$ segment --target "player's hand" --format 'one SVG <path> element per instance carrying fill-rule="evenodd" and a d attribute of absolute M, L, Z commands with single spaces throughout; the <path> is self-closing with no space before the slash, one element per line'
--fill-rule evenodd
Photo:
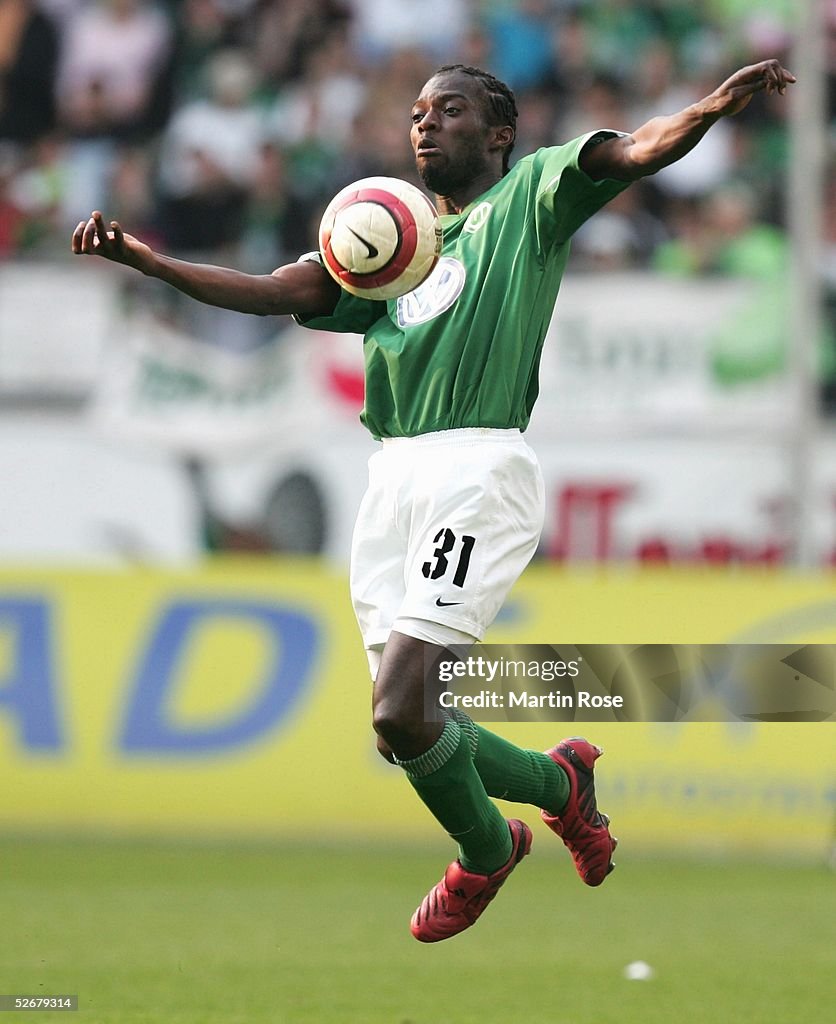
<path fill-rule="evenodd" d="M 796 77 L 786 69 L 775 59 L 770 59 L 740 69 L 721 85 L 711 96 L 715 112 L 722 116 L 731 116 L 740 112 L 750 101 L 755 93 L 765 91 L 768 96 L 774 93 L 784 94 L 787 86 L 796 82 Z"/>
<path fill-rule="evenodd" d="M 152 255 L 150 247 L 123 231 L 118 222 L 112 221 L 106 226 L 102 213 L 94 210 L 89 220 L 79 222 L 72 235 L 71 246 L 73 254 L 95 255 L 139 269 L 148 264 Z"/>

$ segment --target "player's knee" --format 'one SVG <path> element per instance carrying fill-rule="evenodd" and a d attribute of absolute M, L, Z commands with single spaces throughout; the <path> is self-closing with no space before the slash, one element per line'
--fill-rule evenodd
<path fill-rule="evenodd" d="M 378 738 L 378 749 L 381 750 L 381 744 L 391 749 L 393 745 L 397 745 L 397 740 L 404 730 L 403 716 L 399 714 L 397 708 L 392 706 L 389 702 L 381 701 L 375 701 L 372 722 L 374 730 Z"/>
<path fill-rule="evenodd" d="M 385 751 L 396 751 L 411 743 L 419 735 L 422 722 L 415 722 L 412 715 L 399 703 L 383 699 L 375 701 L 373 709 L 373 727 L 378 737 L 378 750 L 386 757 Z"/>

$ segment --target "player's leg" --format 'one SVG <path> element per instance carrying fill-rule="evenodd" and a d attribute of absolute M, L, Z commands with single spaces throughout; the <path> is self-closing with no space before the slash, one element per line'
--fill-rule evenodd
<path fill-rule="evenodd" d="M 403 497 L 409 510 L 409 535 L 405 571 L 406 593 L 392 629 L 415 639 L 446 647 L 453 636 L 470 644 L 481 638 L 501 606 L 508 591 L 536 550 L 544 515 L 544 488 L 537 460 L 518 431 L 462 430 L 410 439 L 383 447 L 386 457 L 393 455 L 400 466 L 408 457 L 411 471 Z M 464 866 L 490 873 L 507 858 L 509 851 L 506 828 L 502 861 L 498 850 L 473 857 L 466 849 L 462 855 Z M 424 686 L 429 665 L 421 657 L 413 667 L 416 705 L 411 709 L 415 719 L 425 716 Z M 456 719 L 448 716 L 442 734 L 461 747 L 461 758 L 473 762 L 472 744 Z M 396 685 L 403 672 L 393 675 L 388 643 L 378 680 L 378 700 L 386 699 L 385 688 Z M 559 769 L 545 757 L 542 772 L 557 776 Z M 499 812 L 484 810 L 486 817 L 498 822 Z M 390 742 L 400 762 L 405 756 Z M 488 797 L 481 778 L 479 792 Z"/>
<path fill-rule="evenodd" d="M 593 764 L 602 751 L 580 737 L 567 738 L 546 753 L 522 748 L 477 724 L 457 709 L 447 713 L 457 724 L 469 743 L 474 766 L 488 796 L 532 805 L 539 808 L 544 821 L 563 841 L 569 850 L 581 879 L 590 886 L 599 886 L 615 866 L 612 857 L 618 841 L 609 831 L 609 818 L 598 810 L 595 794 Z M 382 754 L 392 761 L 397 760 L 388 743 L 379 735 L 378 745 Z M 467 853 L 460 847 L 460 862 L 468 863 Z M 448 828 L 448 834 L 457 839 L 457 835 Z M 421 796 L 421 786 L 413 784 Z"/>
<path fill-rule="evenodd" d="M 415 628 L 422 619 L 433 621 L 432 629 L 460 630 L 466 638 L 481 639 L 512 586 L 536 550 L 544 515 L 543 483 L 536 457 L 519 433 L 489 432 L 475 438 L 467 436 L 435 449 L 419 445 L 415 468 L 420 482 L 422 471 L 433 479 L 422 486 L 414 517 L 420 524 L 422 511 L 429 528 L 410 558 L 405 599 L 394 628 L 429 640 L 434 636 Z M 544 820 L 568 845 L 583 881 L 597 886 L 611 869 L 611 854 L 616 844 L 609 835 L 606 818 L 598 813 L 595 801 L 592 763 L 599 752 L 587 743 L 581 756 L 564 742 L 546 753 L 521 748 L 475 723 L 462 713 L 450 715 L 469 741 L 474 765 L 489 796 L 534 805 L 542 810 Z M 449 632 L 440 641 L 450 643 Z"/>
<path fill-rule="evenodd" d="M 415 533 L 406 593 L 395 628 L 415 636 L 430 638 L 415 626 L 446 631 L 439 642 L 449 642 L 451 629 L 464 640 L 455 641 L 458 649 L 481 638 L 503 604 L 510 589 L 532 557 L 539 541 L 544 515 L 544 486 L 536 457 L 518 432 L 488 432 L 473 439 L 466 431 L 458 444 L 418 446 L 416 461 L 419 479 L 426 463 L 428 480 L 416 502 L 415 522 L 427 521 L 423 534 Z M 464 713 L 450 713 L 469 740 L 476 768 L 489 795 L 548 809 L 552 814 L 562 809 L 569 795 L 569 782 L 563 769 L 542 752 L 523 750 L 471 721 Z M 432 500 L 424 497 L 432 485 Z"/>
<path fill-rule="evenodd" d="M 430 644 L 394 631 L 386 645 L 374 689 L 373 718 L 375 730 L 393 753 L 396 761 L 405 771 L 412 786 L 445 830 L 459 845 L 459 858 L 465 869 L 484 874 L 491 873 L 507 861 L 511 851 L 511 839 L 506 822 L 487 794 L 473 763 L 469 740 L 455 720 L 428 718 L 425 709 L 425 658 L 432 656 Z"/>
<path fill-rule="evenodd" d="M 415 792 L 459 847 L 459 854 L 413 915 L 411 927 L 414 936 L 425 943 L 445 939 L 474 924 L 518 862 L 530 851 L 531 833 L 525 824 L 515 819 L 507 822 L 488 796 L 473 762 L 469 741 L 454 718 L 438 721 L 425 713 L 425 663 L 442 647 L 393 631 L 383 653 L 374 690 L 374 728 L 405 773 Z"/>
<path fill-rule="evenodd" d="M 460 842 L 460 859 L 453 863 L 413 916 L 413 934 L 427 942 L 450 936 L 473 923 L 530 846 L 530 831 L 516 819 L 506 823 L 490 800 L 474 763 L 472 739 L 455 719 L 424 721 L 424 655 L 409 640 L 435 641 L 441 645 L 480 638 L 536 547 L 542 520 L 542 481 L 533 455 L 519 438 L 509 444 L 482 446 L 465 443 L 458 452 L 410 443 L 383 452 L 372 478 L 375 494 L 363 501 L 352 561 L 352 594 L 367 649 L 379 648 L 390 626 L 395 628 L 381 656 L 369 654 L 373 675 L 377 674 L 374 716 L 382 753 L 397 757 L 417 792 L 449 833 Z M 563 798 L 544 794 L 553 787 L 560 792 L 560 764 L 542 754 L 520 750 L 483 730 L 481 759 L 484 773 L 499 795 L 508 796 L 511 778 L 517 798 L 554 810 Z M 392 552 L 393 521 L 409 522 L 406 556 L 398 580 Z M 391 607 L 401 587 L 405 587 L 400 617 L 391 623 Z"/>
<path fill-rule="evenodd" d="M 443 715 L 456 721 L 469 742 L 474 764 L 488 795 L 511 802 L 526 803 L 553 814 L 560 814 L 570 797 L 570 783 L 565 770 L 546 753 L 520 747 L 477 723 L 459 709 L 447 709 Z M 437 624 L 423 623 L 419 620 L 401 619 L 402 628 L 409 629 L 409 635 L 440 643 L 441 627 Z M 460 655 L 476 641 L 458 630 L 446 629 L 443 633 L 443 643 Z M 376 680 L 385 644 L 368 652 L 372 679 Z M 384 758 L 394 763 L 394 753 L 382 736 L 378 735 L 378 750 Z"/>
<path fill-rule="evenodd" d="M 470 743 L 453 724 L 426 715 L 424 699 L 424 659 L 446 647 L 431 643 L 432 637 L 455 646 L 467 646 L 473 639 L 460 632 L 428 624 L 411 623 L 414 632 L 427 633 L 427 642 L 393 631 L 386 645 L 376 644 L 368 650 L 370 671 L 375 684 L 373 705 L 378 751 L 389 762 L 401 765 L 420 798 L 459 846 L 459 857 L 449 866 L 444 879 L 434 887 L 413 916 L 412 931 L 424 943 L 447 938 L 472 925 L 493 898 L 515 865 L 531 849 L 531 830 L 518 820 L 505 821 L 487 795 L 469 756 Z M 429 901 L 436 907 L 443 903 L 444 913 L 429 914 L 426 905 Z M 401 752 L 402 758 L 395 755 L 393 747 Z M 497 863 L 498 867 L 490 869 L 485 865 Z"/>
<path fill-rule="evenodd" d="M 508 801 L 529 804 L 557 815 L 563 810 L 569 798 L 570 786 L 566 771 L 545 753 L 521 747 L 478 724 L 462 711 L 452 708 L 448 713 L 456 720 L 469 741 L 475 765 L 488 794 L 492 797 Z"/>
<path fill-rule="evenodd" d="M 402 496 L 410 527 L 404 574 L 406 593 L 383 654 L 375 688 L 375 725 L 385 753 L 390 747 L 416 792 L 459 847 L 459 855 L 413 915 L 412 934 L 424 941 L 437 941 L 472 925 L 530 846 L 530 830 L 515 818 L 507 822 L 489 797 L 474 764 L 471 743 L 455 718 L 427 713 L 424 690 L 428 663 L 450 643 L 475 642 L 495 615 L 508 590 L 536 548 L 543 517 L 543 493 L 539 467 L 517 431 L 457 431 L 390 444 L 388 454 L 399 466 L 410 465 Z"/>
<path fill-rule="evenodd" d="M 581 879 L 590 886 L 600 885 L 615 866 L 612 857 L 618 840 L 609 833 L 609 817 L 598 810 L 594 782 L 594 763 L 603 751 L 581 737 L 566 738 L 545 753 L 521 748 L 474 722 L 465 714 L 455 709 L 450 712 L 469 739 L 475 766 L 490 796 L 514 802 L 528 803 L 541 808 L 541 818 L 563 841 L 569 850 Z"/>

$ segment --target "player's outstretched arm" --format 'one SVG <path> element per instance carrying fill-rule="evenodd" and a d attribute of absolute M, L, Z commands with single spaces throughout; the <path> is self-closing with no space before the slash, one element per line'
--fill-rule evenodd
<path fill-rule="evenodd" d="M 293 314 L 324 315 L 333 311 L 340 294 L 339 286 L 317 262 L 294 263 L 280 268 L 268 275 L 252 275 L 221 267 L 191 263 L 156 253 L 146 244 L 126 233 L 115 220 L 106 225 L 102 213 L 96 210 L 88 220 L 79 222 L 72 236 L 72 253 L 80 255 L 96 255 L 133 268 L 148 276 L 162 280 L 195 299 L 218 307 L 259 315 L 284 315 Z"/>
<path fill-rule="evenodd" d="M 675 114 L 653 118 L 628 136 L 608 139 L 594 145 L 587 145 L 581 154 L 580 166 L 594 180 L 613 178 L 619 180 L 634 180 L 649 175 L 678 160 L 695 147 L 712 125 L 721 118 L 739 113 L 758 92 L 783 94 L 788 86 L 796 81 L 796 77 L 773 58 L 740 69 L 708 96 Z"/>

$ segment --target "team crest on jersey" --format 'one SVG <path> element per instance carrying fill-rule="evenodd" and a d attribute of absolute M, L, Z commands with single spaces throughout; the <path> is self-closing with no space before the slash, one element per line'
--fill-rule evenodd
<path fill-rule="evenodd" d="M 462 229 L 463 233 L 474 233 L 480 229 L 486 222 L 492 210 L 492 205 L 488 202 L 482 202 L 472 210 L 468 216 Z"/>
<path fill-rule="evenodd" d="M 441 258 L 431 274 L 420 286 L 397 300 L 397 319 L 400 327 L 408 327 L 427 322 L 449 309 L 461 294 L 466 278 L 466 272 L 462 262 L 452 257 L 446 256 Z"/>

